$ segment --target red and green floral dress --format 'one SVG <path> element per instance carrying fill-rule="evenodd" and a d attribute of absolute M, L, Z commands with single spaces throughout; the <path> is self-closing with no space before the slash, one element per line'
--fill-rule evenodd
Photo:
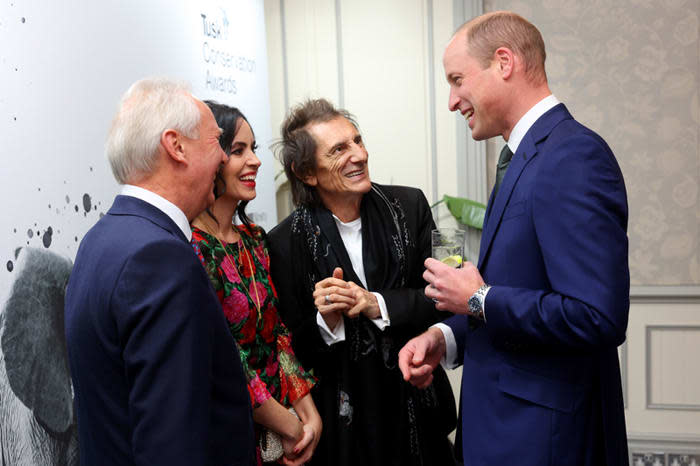
<path fill-rule="evenodd" d="M 294 402 L 307 394 L 315 383 L 315 378 L 303 369 L 294 354 L 291 344 L 291 335 L 278 316 L 278 296 L 270 277 L 268 249 L 264 243 L 262 228 L 252 225 L 250 231 L 244 226 L 237 225 L 241 238 L 237 243 L 220 242 L 213 236 L 193 226 L 192 244 L 206 270 L 221 303 L 232 334 L 237 341 L 244 370 L 248 379 L 248 388 L 253 408 L 258 407 L 272 396 L 285 407 L 291 407 Z"/>

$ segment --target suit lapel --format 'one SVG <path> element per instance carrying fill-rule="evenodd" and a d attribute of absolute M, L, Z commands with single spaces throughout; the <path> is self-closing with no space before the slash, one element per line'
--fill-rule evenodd
<path fill-rule="evenodd" d="M 159 209 L 152 205 L 140 199 L 130 196 L 118 195 L 115 199 L 113 204 L 107 214 L 110 215 L 130 215 L 142 217 L 148 220 L 181 239 L 187 243 L 189 242 L 181 230 L 169 216 Z"/>
<path fill-rule="evenodd" d="M 558 104 L 540 117 L 526 133 L 512 159 L 498 192 L 494 198 L 492 190 L 486 213 L 487 219 L 482 234 L 478 266 L 480 269 L 488 254 L 495 235 L 500 225 L 501 219 L 513 191 L 524 169 L 538 153 L 537 144 L 547 137 L 558 123 L 565 119 L 572 118 L 564 104 Z"/>
<path fill-rule="evenodd" d="M 500 221 L 513 189 L 523 170 L 532 158 L 536 155 L 537 151 L 533 144 L 525 144 L 526 138 L 524 138 L 515 154 L 514 154 L 499 190 L 495 198 L 491 195 L 488 217 L 485 230 L 483 231 L 480 250 L 479 265 L 480 267 L 489 250 L 495 233 L 500 225 Z"/>

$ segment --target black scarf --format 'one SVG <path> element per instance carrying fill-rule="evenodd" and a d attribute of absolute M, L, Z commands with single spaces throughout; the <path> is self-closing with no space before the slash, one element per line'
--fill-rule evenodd
<path fill-rule="evenodd" d="M 409 231 L 402 206 L 398 199 L 389 197 L 378 185 L 373 184 L 371 189 L 363 198 L 361 204 L 363 263 L 368 290 L 380 290 L 406 287 L 409 282 L 408 272 L 415 249 L 414 240 Z M 337 267 L 343 268 L 344 279 L 362 285 L 354 271 L 331 212 L 323 206 L 315 207 L 301 206 L 293 212 L 291 229 L 292 239 L 291 258 L 293 272 L 301 278 L 306 289 L 303 295 L 303 307 L 314 308 L 312 293 L 317 282 L 332 275 L 333 270 Z M 403 337 L 399 339 L 390 331 L 381 331 L 363 315 L 354 319 L 344 318 L 346 343 L 345 356 L 334 362 L 335 370 L 339 373 L 337 391 L 338 402 L 337 415 L 342 429 L 348 428 L 352 420 L 354 394 L 350 384 L 349 365 L 377 354 L 386 370 L 398 372 L 398 353 L 405 342 Z M 419 421 L 416 410 L 423 408 L 434 408 L 438 403 L 433 385 L 422 391 L 399 380 L 400 393 L 392 394 L 402 399 L 406 409 L 406 446 L 410 445 L 413 464 L 423 464 L 419 436 Z M 323 378 L 323 373 L 316 373 L 319 377 Z"/>
<path fill-rule="evenodd" d="M 368 290 L 375 290 L 405 287 L 408 280 L 406 274 L 413 239 L 409 233 L 402 207 L 397 199 L 389 199 L 377 184 L 373 184 L 371 189 L 363 198 L 361 205 L 363 248 L 363 260 Z M 296 270 L 303 278 L 308 290 L 309 305 L 314 306 L 311 297 L 317 282 L 332 275 L 333 270 L 337 267 L 343 268 L 344 279 L 362 285 L 354 271 L 330 211 L 322 206 L 311 208 L 302 205 L 292 213 L 293 258 Z M 396 348 L 390 336 L 378 332 L 372 321 L 362 317 L 355 319 L 345 319 L 346 339 L 349 345 L 351 360 L 356 360 L 373 352 L 380 351 L 386 368 L 396 367 Z"/>

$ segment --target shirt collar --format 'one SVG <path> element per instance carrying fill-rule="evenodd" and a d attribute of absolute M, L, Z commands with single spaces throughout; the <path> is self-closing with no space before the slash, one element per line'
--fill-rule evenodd
<path fill-rule="evenodd" d="M 157 208 L 167 215 L 180 229 L 190 242 L 192 234 L 188 219 L 182 210 L 174 204 L 161 196 L 151 191 L 137 186 L 125 184 L 122 188 L 120 194 L 137 198 Z"/>
<path fill-rule="evenodd" d="M 357 229 L 361 228 L 361 216 L 356 219 L 349 222 L 342 222 L 338 217 L 333 214 L 332 215 L 334 220 L 339 227 L 343 227 L 347 229 Z"/>
<path fill-rule="evenodd" d="M 541 100 L 526 112 L 516 124 L 510 134 L 507 144 L 511 151 L 515 154 L 523 138 L 527 132 L 540 117 L 549 110 L 561 102 L 553 95 L 551 93 L 550 95 Z"/>

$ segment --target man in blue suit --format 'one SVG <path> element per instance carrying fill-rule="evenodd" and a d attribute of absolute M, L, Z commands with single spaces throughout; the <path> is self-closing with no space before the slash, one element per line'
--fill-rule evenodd
<path fill-rule="evenodd" d="M 79 249 L 66 293 L 65 328 L 71 374 L 74 386 L 81 465 L 250 465 L 254 455 L 254 440 L 249 397 L 237 347 L 230 333 L 218 301 L 203 268 L 189 244 L 191 232 L 188 222 L 214 201 L 214 179 L 221 164 L 228 161 L 218 142 L 221 131 L 207 106 L 192 96 L 185 85 L 162 79 L 147 79 L 137 82 L 124 94 L 105 148 L 117 181 L 124 186 L 106 215 L 86 234 Z"/>
<path fill-rule="evenodd" d="M 460 269 L 453 269 L 431 258 L 425 261 L 426 295 L 437 300 L 436 308 L 457 314 L 407 343 L 400 353 L 400 366 L 405 378 L 421 388 L 430 382 L 432 369 L 440 362 L 449 366 L 463 364 L 461 395 L 461 445 L 465 466 L 484 465 L 627 465 L 628 458 L 617 346 L 624 342 L 629 310 L 629 287 L 626 192 L 621 172 L 609 146 L 596 134 L 578 123 L 549 90 L 544 67 L 545 51 L 541 34 L 530 22 L 510 12 L 494 12 L 471 20 L 457 31 L 445 51 L 443 62 L 450 89 L 449 109 L 463 114 L 476 141 L 500 135 L 507 141 L 499 161 L 495 187 L 489 200 L 481 243 L 478 268 L 468 262 Z"/>

